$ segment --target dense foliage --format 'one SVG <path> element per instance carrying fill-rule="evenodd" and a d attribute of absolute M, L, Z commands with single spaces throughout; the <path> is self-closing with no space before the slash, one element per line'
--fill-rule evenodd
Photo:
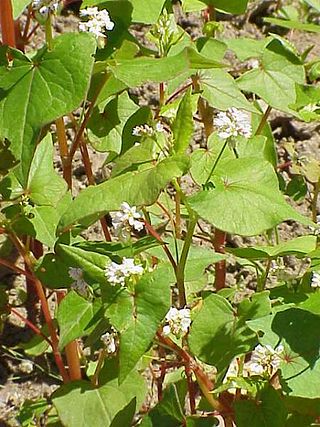
<path fill-rule="evenodd" d="M 0 92 L 1 194 L 0 229 L 0 263 L 25 278 L 27 293 L 22 301 L 10 297 L 9 286 L 0 285 L 2 323 L 17 315 L 34 333 L 33 338 L 15 350 L 31 361 L 40 356 L 49 359 L 59 387 L 50 398 L 24 402 L 17 420 L 24 426 L 39 425 L 76 427 L 80 426 L 205 427 L 224 422 L 226 426 L 249 427 L 307 427 L 315 424 L 320 414 L 320 252 L 318 248 L 317 201 L 320 188 L 320 164 L 316 159 L 299 157 L 293 142 L 284 144 L 288 162 L 278 158 L 277 146 L 267 119 L 278 112 L 305 122 L 319 121 L 320 88 L 318 84 L 320 59 L 308 60 L 312 47 L 302 52 L 273 30 L 263 39 L 225 37 L 219 16 L 245 14 L 249 7 L 248 0 L 117 0 L 84 0 L 81 5 L 79 31 L 53 36 L 53 23 L 68 2 L 44 0 L 1 0 Z M 275 1 L 274 16 L 264 21 L 278 27 L 319 33 L 320 27 L 311 20 L 320 13 L 320 2 L 307 0 L 295 5 Z M 193 39 L 177 22 L 178 14 L 192 11 L 202 18 L 202 36 Z M 234 287 L 226 283 L 226 270 L 231 263 L 236 270 L 248 270 L 253 278 L 249 289 L 242 286 L 240 274 Z M 133 89 L 148 84 L 158 91 L 155 105 L 140 105 Z M 108 174 L 96 184 L 90 158 L 95 151 L 105 153 L 104 168 Z M 281 242 L 278 228 L 282 222 L 303 224 L 301 234 Z M 81 159 L 89 185 L 78 192 L 73 173 L 75 156 Z M 34 51 L 28 45 L 39 25 L 45 31 L 45 44 Z M 234 236 L 256 236 L 256 246 L 231 244 Z M 285 270 L 287 256 L 294 257 L 297 268 L 289 274 Z M 303 202 L 309 213 L 302 216 L 297 207 Z M 13 18 L 21 22 L 21 34 L 14 29 Z M 101 223 L 99 235 L 91 230 L 97 221 Z M 9 257 L 16 250 L 20 258 L 16 264 Z M 203 135 L 195 144 L 194 133 Z M 144 35 L 135 38 L 137 27 Z M 55 166 L 59 157 L 62 172 Z"/>

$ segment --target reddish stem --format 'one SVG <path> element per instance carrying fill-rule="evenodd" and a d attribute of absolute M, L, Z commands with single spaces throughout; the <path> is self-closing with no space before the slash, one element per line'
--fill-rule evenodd
<path fill-rule="evenodd" d="M 195 392 L 195 389 L 194 384 L 192 378 L 192 371 L 188 365 L 186 365 L 185 368 L 185 370 L 187 381 L 189 395 L 189 399 L 190 409 L 191 414 L 195 414 L 196 412 Z"/>
<path fill-rule="evenodd" d="M 217 291 L 225 287 L 226 277 L 226 264 L 225 260 L 224 260 L 217 262 L 215 265 L 215 287 Z M 215 232 L 214 241 L 214 247 L 216 252 L 224 254 L 225 253 L 225 249 L 226 233 L 216 228 Z"/>
<path fill-rule="evenodd" d="M 51 316 L 50 311 L 43 287 L 41 283 L 38 278 L 34 275 L 33 270 L 33 264 L 29 254 L 26 250 L 24 246 L 16 236 L 12 234 L 8 235 L 12 241 L 27 265 L 32 275 L 38 297 L 41 303 L 42 311 L 50 334 L 53 352 L 56 364 L 62 377 L 64 382 L 66 383 L 69 381 L 69 377 L 64 365 L 61 355 L 58 348 L 58 338 L 54 324 Z"/>
<path fill-rule="evenodd" d="M 20 268 L 8 261 L 0 258 L 0 264 L 14 271 L 19 274 L 22 274 L 28 278 L 28 279 L 33 280 L 33 276 L 28 272 Z"/>
<path fill-rule="evenodd" d="M 11 0 L 1 0 L 0 15 L 0 23 L 2 34 L 2 40 L 3 44 L 14 48 L 16 46 L 15 33 L 15 27 L 13 17 L 13 12 L 12 7 Z"/>
<path fill-rule="evenodd" d="M 13 314 L 20 319 L 34 332 L 38 335 L 45 339 L 52 348 L 52 343 L 48 337 L 35 325 L 30 321 L 22 315 L 14 308 L 10 306 L 8 306 L 8 308 L 12 314 Z"/>
<path fill-rule="evenodd" d="M 78 344 L 76 340 L 69 342 L 65 347 L 65 350 L 67 361 L 69 368 L 69 373 L 70 379 L 71 381 L 82 380 L 80 360 L 78 348 Z M 58 291 L 57 293 L 56 291 L 57 299 L 59 304 L 65 296 L 65 292 L 63 291 Z"/>
<path fill-rule="evenodd" d="M 146 227 L 149 233 L 150 234 L 157 239 L 162 246 L 169 260 L 172 265 L 175 272 L 176 272 L 177 268 L 177 265 L 171 253 L 166 244 L 162 239 L 161 237 L 152 226 L 151 224 L 150 224 L 146 221 L 144 221 Z"/>
<path fill-rule="evenodd" d="M 183 86 L 171 95 L 168 98 L 165 103 L 166 105 L 168 104 L 176 97 L 187 89 L 192 86 L 192 82 L 189 83 Z"/>

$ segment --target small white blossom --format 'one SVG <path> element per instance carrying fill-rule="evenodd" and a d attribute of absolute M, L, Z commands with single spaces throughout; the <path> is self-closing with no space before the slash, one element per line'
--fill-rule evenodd
<path fill-rule="evenodd" d="M 109 31 L 113 30 L 114 26 L 114 22 L 111 21 L 108 11 L 104 9 L 99 11 L 97 7 L 89 7 L 91 8 L 84 9 L 80 11 L 80 16 L 88 18 L 87 22 L 79 22 L 79 30 L 82 32 L 89 32 L 95 35 L 97 38 L 102 37 L 106 37 L 105 31 Z"/>
<path fill-rule="evenodd" d="M 136 207 L 134 206 L 131 207 L 128 203 L 124 202 L 120 205 L 121 210 L 115 213 L 111 213 L 112 222 L 115 232 L 118 237 L 129 238 L 131 229 L 133 229 L 139 232 L 144 228 L 144 224 L 141 220 L 143 216 L 138 212 Z"/>
<path fill-rule="evenodd" d="M 215 118 L 213 122 L 215 126 L 219 136 L 223 139 L 227 139 L 232 137 L 243 136 L 247 138 L 251 136 L 252 131 L 250 122 L 247 114 L 241 111 L 236 108 L 231 108 L 224 112 L 219 112 Z"/>
<path fill-rule="evenodd" d="M 135 136 L 150 136 L 150 137 L 154 135 L 154 131 L 152 127 L 146 124 L 142 125 L 139 125 L 134 127 L 132 131 L 132 135 Z"/>
<path fill-rule="evenodd" d="M 320 288 L 320 274 L 316 272 L 312 272 L 312 276 L 310 286 L 313 288 Z"/>
<path fill-rule="evenodd" d="M 171 333 L 179 337 L 187 333 L 191 323 L 190 313 L 190 309 L 185 308 L 179 310 L 175 307 L 171 307 L 166 316 L 166 320 L 167 324 L 163 328 L 163 334 L 168 335 Z"/>
<path fill-rule="evenodd" d="M 280 365 L 281 361 L 281 357 L 284 351 L 283 345 L 279 345 L 275 350 L 269 345 L 263 346 L 259 344 L 253 351 L 251 356 L 251 360 L 246 364 L 246 368 L 251 375 L 262 375 L 267 374 L 271 375 L 277 371 Z"/>
<path fill-rule="evenodd" d="M 61 0 L 33 0 L 32 5 L 33 10 L 37 12 L 44 18 L 46 18 L 50 12 L 53 13 L 57 13 L 59 9 L 61 6 Z"/>
<path fill-rule="evenodd" d="M 141 264 L 135 264 L 135 260 L 131 258 L 123 258 L 122 264 L 119 264 L 112 262 L 107 266 L 105 271 L 105 275 L 108 281 L 112 286 L 118 285 L 124 286 L 127 278 L 138 275 L 139 276 L 143 274 L 144 270 Z"/>
<path fill-rule="evenodd" d="M 258 59 L 254 58 L 250 58 L 252 59 L 249 59 L 247 63 L 248 67 L 248 68 L 253 69 L 258 69 L 260 67 L 260 63 Z"/>
<path fill-rule="evenodd" d="M 34 367 L 33 362 L 29 360 L 23 360 L 21 364 L 20 365 L 20 370 L 24 373 L 29 374 L 33 371 Z"/>
<path fill-rule="evenodd" d="M 77 292 L 84 297 L 87 296 L 89 287 L 88 286 L 88 285 L 83 278 L 83 271 L 81 268 L 69 267 L 68 273 L 70 277 L 74 280 L 75 280 L 71 285 L 71 289 L 75 290 Z"/>
<path fill-rule="evenodd" d="M 166 130 L 165 129 L 162 123 L 161 122 L 157 122 L 155 126 L 155 128 L 156 132 L 162 133 Z"/>
<path fill-rule="evenodd" d="M 69 267 L 68 273 L 71 278 L 75 280 L 79 280 L 83 278 L 83 272 L 81 268 L 71 267 Z"/>
<path fill-rule="evenodd" d="M 101 340 L 105 346 L 108 354 L 113 354 L 117 351 L 118 337 L 117 331 L 112 327 L 111 330 L 111 332 L 107 332 L 105 333 L 101 336 Z"/>

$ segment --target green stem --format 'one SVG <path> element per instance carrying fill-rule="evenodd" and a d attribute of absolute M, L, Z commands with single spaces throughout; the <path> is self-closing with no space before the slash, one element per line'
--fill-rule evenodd
<path fill-rule="evenodd" d="M 206 181 L 205 184 L 208 184 L 209 181 L 219 161 L 220 160 L 223 153 L 228 143 L 228 139 L 226 139 L 222 148 L 219 153 L 219 154 L 214 163 Z"/>
<path fill-rule="evenodd" d="M 53 42 L 52 23 L 51 14 L 50 11 L 47 20 L 45 24 L 45 34 L 47 46 L 49 51 L 52 50 L 53 46 Z"/>
<path fill-rule="evenodd" d="M 185 268 L 188 255 L 192 241 L 194 231 L 197 221 L 198 217 L 194 214 L 189 217 L 189 223 L 186 236 L 181 254 L 179 261 L 177 265 L 176 274 L 177 285 L 179 294 L 179 301 L 180 309 L 186 305 L 186 299 L 184 279 L 185 279 Z"/>
<path fill-rule="evenodd" d="M 266 286 L 267 281 L 271 266 L 272 261 L 270 257 L 267 262 L 266 270 L 261 278 L 261 279 L 258 283 L 257 287 L 257 291 L 260 292 L 264 290 Z"/>

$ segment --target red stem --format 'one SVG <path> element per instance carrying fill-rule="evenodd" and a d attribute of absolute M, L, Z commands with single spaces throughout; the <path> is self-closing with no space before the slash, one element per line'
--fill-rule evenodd
<path fill-rule="evenodd" d="M 2 40 L 3 44 L 14 48 L 16 46 L 15 33 L 15 27 L 13 18 L 13 14 L 11 0 L 1 0 L 0 15 L 0 24 L 2 32 Z"/>
<path fill-rule="evenodd" d="M 16 272 L 17 273 L 22 274 L 28 278 L 28 279 L 33 280 L 33 276 L 28 272 L 20 268 L 8 261 L 0 258 L 0 264 Z"/>
<path fill-rule="evenodd" d="M 185 370 L 187 381 L 189 395 L 189 399 L 190 409 L 191 414 L 195 414 L 196 412 L 195 392 L 195 389 L 194 384 L 192 380 L 192 371 L 188 365 L 185 365 Z"/>
<path fill-rule="evenodd" d="M 22 315 L 14 308 L 10 306 L 8 306 L 8 308 L 12 314 L 19 318 L 34 332 L 38 335 L 44 338 L 48 343 L 52 348 L 52 343 L 48 337 L 35 325 L 30 321 Z"/>
<path fill-rule="evenodd" d="M 169 260 L 173 267 L 175 272 L 176 272 L 177 268 L 177 265 L 170 251 L 166 245 L 166 244 L 162 239 L 161 237 L 152 226 L 151 224 L 150 224 L 146 221 L 144 221 L 144 223 L 149 233 L 150 234 L 157 239 L 162 246 Z"/>
<path fill-rule="evenodd" d="M 226 277 L 226 264 L 225 260 L 224 260 L 217 262 L 215 265 L 215 287 L 217 291 L 225 287 Z M 224 254 L 225 253 L 225 249 L 226 233 L 216 228 L 215 232 L 214 241 L 214 247 L 216 252 Z"/>
<path fill-rule="evenodd" d="M 41 303 L 42 311 L 50 334 L 53 352 L 56 364 L 63 379 L 65 383 L 69 382 L 69 377 L 64 365 L 61 355 L 58 348 L 58 338 L 54 324 L 51 316 L 50 311 L 43 287 L 41 283 L 38 278 L 34 275 L 33 270 L 33 264 L 28 252 L 26 250 L 24 246 L 16 236 L 12 234 L 9 234 L 10 239 L 18 250 L 21 256 L 22 256 L 32 275 L 38 297 Z"/>
<path fill-rule="evenodd" d="M 69 368 L 69 373 L 70 379 L 71 381 L 82 380 L 80 360 L 78 348 L 78 344 L 76 340 L 73 340 L 65 346 L 65 350 L 67 361 Z M 57 291 L 56 293 L 58 302 L 60 305 L 60 303 L 65 296 L 65 292 L 63 291 Z"/>

